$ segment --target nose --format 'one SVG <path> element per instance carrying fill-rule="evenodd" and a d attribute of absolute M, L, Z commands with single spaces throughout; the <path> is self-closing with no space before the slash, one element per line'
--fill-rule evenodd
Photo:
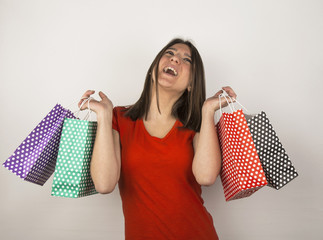
<path fill-rule="evenodd" d="M 171 58 L 171 62 L 175 63 L 180 64 L 180 57 L 175 54 L 175 56 L 174 54 Z"/>

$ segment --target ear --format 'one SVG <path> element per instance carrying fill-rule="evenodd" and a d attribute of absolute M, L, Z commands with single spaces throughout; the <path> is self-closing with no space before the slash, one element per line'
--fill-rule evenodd
<path fill-rule="evenodd" d="M 190 92 L 191 90 L 191 86 L 188 86 L 187 91 Z"/>

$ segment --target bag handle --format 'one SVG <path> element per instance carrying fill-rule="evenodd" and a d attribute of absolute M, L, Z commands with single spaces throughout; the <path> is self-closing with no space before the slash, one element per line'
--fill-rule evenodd
<path fill-rule="evenodd" d="M 88 110 L 86 115 L 83 120 L 91 121 L 91 115 L 92 111 L 90 107 L 90 101 L 94 98 L 90 97 L 87 98 L 83 97 L 85 98 L 80 98 L 82 99 L 80 100 L 85 99 L 81 104 L 79 108 L 80 109 L 75 112 L 73 113 L 75 113 L 77 118 L 79 118 L 79 114 L 82 110 L 81 109 L 83 105 L 87 102 L 88 104 Z"/>
<path fill-rule="evenodd" d="M 220 114 L 222 115 L 221 98 L 222 97 L 224 97 L 226 100 L 231 111 L 232 114 L 236 110 L 234 106 L 234 102 L 235 102 L 241 106 L 246 112 L 249 112 L 239 101 L 232 97 L 232 99 L 226 91 L 222 89 L 222 93 L 219 95 L 220 109 Z M 230 102 L 228 100 L 229 98 Z"/>
<path fill-rule="evenodd" d="M 228 104 L 228 106 L 233 114 L 234 110 L 235 111 L 232 107 L 231 109 L 231 106 L 229 102 L 227 97 L 226 97 L 224 93 L 220 93 L 222 94 L 219 94 L 218 99 L 219 97 L 220 109 L 220 115 L 222 115 L 222 108 L 221 99 L 223 96 Z M 224 90 L 221 91 L 225 92 Z M 231 99 L 230 99 L 231 101 L 233 100 Z"/>

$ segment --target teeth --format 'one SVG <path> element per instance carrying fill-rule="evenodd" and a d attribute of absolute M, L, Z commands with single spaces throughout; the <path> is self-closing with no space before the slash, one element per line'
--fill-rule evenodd
<path fill-rule="evenodd" d="M 168 72 L 166 71 L 170 70 L 175 74 L 173 75 L 177 76 L 177 72 L 174 68 L 170 67 L 166 67 L 165 69 L 164 67 L 164 72 Z"/>

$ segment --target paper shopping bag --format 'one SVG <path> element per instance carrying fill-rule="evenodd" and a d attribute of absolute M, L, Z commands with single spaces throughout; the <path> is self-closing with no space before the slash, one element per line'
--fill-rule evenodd
<path fill-rule="evenodd" d="M 220 174 L 226 200 L 227 201 L 241 198 L 249 196 L 267 184 L 266 178 L 248 127 L 242 109 L 229 113 L 223 113 L 217 125 L 218 133 L 222 155 L 222 166 Z"/>
<path fill-rule="evenodd" d="M 281 143 L 266 114 L 262 110 L 262 112 L 256 115 L 246 115 L 247 123 L 251 133 L 258 155 L 263 167 L 266 177 L 269 186 L 278 190 L 279 189 L 298 176 L 298 174 L 292 164 L 290 159 Z"/>
<path fill-rule="evenodd" d="M 21 178 L 25 180 L 36 184 L 43 185 L 54 172 L 60 139 L 63 123 L 65 117 L 75 118 L 72 112 L 62 107 L 61 105 L 57 104 L 36 127 L 20 145 L 15 151 L 2 165 L 14 173 Z"/>
<path fill-rule="evenodd" d="M 57 196 L 73 198 L 81 197 L 97 193 L 90 175 L 90 162 L 92 154 L 93 146 L 96 134 L 97 122 L 75 119 L 66 118 L 64 122 L 60 143 L 57 161 L 52 187 L 52 195 Z"/>

